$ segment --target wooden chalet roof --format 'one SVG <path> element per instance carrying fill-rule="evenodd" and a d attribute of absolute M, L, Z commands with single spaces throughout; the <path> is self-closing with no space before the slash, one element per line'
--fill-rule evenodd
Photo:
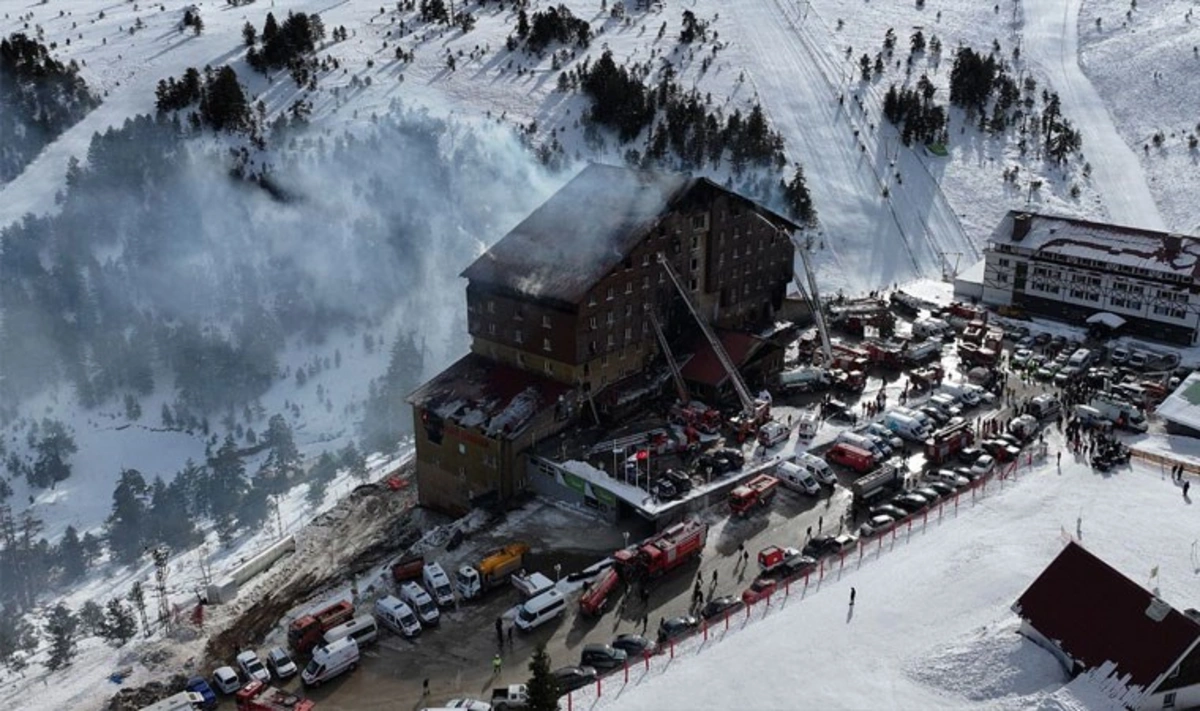
<path fill-rule="evenodd" d="M 1200 637 L 1200 624 L 1156 598 L 1148 591 L 1073 541 L 1066 546 L 1017 601 L 1013 609 L 1034 628 L 1085 669 L 1096 668 L 1106 662 L 1114 662 L 1117 676 L 1129 676 L 1128 685 L 1147 689 Z"/>
<path fill-rule="evenodd" d="M 754 204 L 705 178 L 695 178 L 681 174 L 641 170 L 591 163 L 460 274 L 474 283 L 497 287 L 535 298 L 577 304 L 591 287 L 621 262 L 665 215 L 675 209 L 698 188 L 728 193 L 747 204 Z M 754 208 L 779 225 L 796 230 L 796 224 L 755 204 Z"/>

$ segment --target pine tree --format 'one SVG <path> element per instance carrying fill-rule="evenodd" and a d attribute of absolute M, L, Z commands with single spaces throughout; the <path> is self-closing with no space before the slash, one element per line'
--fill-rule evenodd
<path fill-rule="evenodd" d="M 143 540 L 144 547 L 162 543 L 172 548 L 181 549 L 191 547 L 196 541 L 197 537 L 194 524 L 188 509 L 186 486 L 183 482 L 173 481 L 169 487 L 161 477 L 156 477 L 150 488 L 149 505 L 147 512 L 147 525 Z"/>
<path fill-rule="evenodd" d="M 365 457 L 360 452 L 354 443 L 350 442 L 339 453 L 340 464 L 341 468 L 347 469 L 354 477 L 365 481 L 368 475 Z"/>
<path fill-rule="evenodd" d="M 76 634 L 79 622 L 75 615 L 64 604 L 59 603 L 52 610 L 46 623 L 45 630 L 50 642 L 50 653 L 45 665 L 49 670 L 54 671 L 69 666 L 76 653 Z"/>
<path fill-rule="evenodd" d="M 141 620 L 144 635 L 148 638 L 151 634 L 150 624 L 146 612 L 145 592 L 140 581 L 135 581 L 132 585 L 129 593 L 128 598 Z"/>
<path fill-rule="evenodd" d="M 276 414 L 270 418 L 264 438 L 269 444 L 271 451 L 263 465 L 260 477 L 264 474 L 276 480 L 271 489 L 277 493 L 287 489 L 287 482 L 297 469 L 300 461 L 300 456 L 295 444 L 292 430 L 282 415 Z"/>
<path fill-rule="evenodd" d="M 105 610 L 105 624 L 103 629 L 102 636 L 106 641 L 116 647 L 122 646 L 137 633 L 137 625 L 133 611 L 119 599 L 113 598 L 108 601 Z"/>
<path fill-rule="evenodd" d="M 37 645 L 37 636 L 35 630 L 25 617 L 6 609 L 4 614 L 0 614 L 0 664 L 15 673 L 21 671 L 27 664 L 25 654 L 33 651 Z"/>
<path fill-rule="evenodd" d="M 78 614 L 78 618 L 80 630 L 85 636 L 90 636 L 103 637 L 106 629 L 106 622 L 104 610 L 94 601 L 89 599 L 83 603 Z"/>
<path fill-rule="evenodd" d="M 262 33 L 262 41 L 264 45 L 271 42 L 275 39 L 279 32 L 278 25 L 273 13 L 268 13 L 264 25 Z"/>
<path fill-rule="evenodd" d="M 248 20 L 243 26 L 242 33 L 243 41 L 247 47 L 252 47 L 255 45 L 257 38 L 257 32 L 255 28 Z"/>
<path fill-rule="evenodd" d="M 175 421 L 171 409 L 168 404 L 164 402 L 162 406 L 161 414 L 161 418 L 163 426 L 168 429 L 175 429 Z"/>
<path fill-rule="evenodd" d="M 551 673 L 550 668 L 551 662 L 544 643 L 539 643 L 529 663 L 529 668 L 531 676 L 527 683 L 528 702 L 526 708 L 530 711 L 557 711 L 560 692 L 559 684 Z"/>
<path fill-rule="evenodd" d="M 227 434 L 222 446 L 209 463 L 209 473 L 205 496 L 212 514 L 218 534 L 227 542 L 236 529 L 235 518 L 248 488 L 245 478 L 244 466 L 238 454 L 236 443 L 231 434 Z"/>
<path fill-rule="evenodd" d="M 87 571 L 87 558 L 82 543 L 74 526 L 68 526 L 59 542 L 56 552 L 57 564 L 61 570 L 63 582 L 70 583 L 79 579 Z"/>
<path fill-rule="evenodd" d="M 71 466 L 68 460 L 78 450 L 75 442 L 63 423 L 55 420 L 43 419 L 41 426 L 42 436 L 35 446 L 37 457 L 33 467 L 30 471 L 29 480 L 32 486 L 53 488 L 58 482 L 67 479 L 71 474 Z"/>
<path fill-rule="evenodd" d="M 106 527 L 109 547 L 115 560 L 121 563 L 131 563 L 140 557 L 144 549 L 144 542 L 147 531 L 147 510 L 146 499 L 148 488 L 141 473 L 133 468 L 121 471 L 120 479 L 112 495 L 113 501 L 112 511 L 106 521 Z"/>

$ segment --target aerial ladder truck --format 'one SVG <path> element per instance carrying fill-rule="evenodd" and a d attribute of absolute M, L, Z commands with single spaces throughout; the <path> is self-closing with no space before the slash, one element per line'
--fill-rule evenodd
<path fill-rule="evenodd" d="M 753 398 L 735 365 L 717 336 L 692 300 L 690 293 L 663 253 L 659 253 L 656 258 L 674 285 L 711 346 L 718 360 L 730 378 L 742 408 L 741 412 L 732 420 L 732 424 L 737 432 L 739 441 L 755 434 L 759 426 L 770 420 L 770 402 Z"/>
<path fill-rule="evenodd" d="M 816 279 L 810 261 L 810 251 L 811 245 L 809 241 L 802 243 L 798 237 L 789 234 L 756 211 L 755 216 L 791 242 L 799 254 L 804 275 L 802 280 L 800 273 L 794 273 L 794 281 L 801 295 L 809 305 L 816 325 L 821 343 L 824 367 L 831 367 L 833 360 L 832 348 L 819 295 Z"/>

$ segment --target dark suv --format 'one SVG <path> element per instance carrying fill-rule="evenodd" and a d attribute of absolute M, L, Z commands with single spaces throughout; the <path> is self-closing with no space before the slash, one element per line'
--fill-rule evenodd
<path fill-rule="evenodd" d="M 588 644 L 582 649 L 580 660 L 580 666 L 592 667 L 601 672 L 618 668 L 624 665 L 627 657 L 626 652 L 606 644 Z"/>

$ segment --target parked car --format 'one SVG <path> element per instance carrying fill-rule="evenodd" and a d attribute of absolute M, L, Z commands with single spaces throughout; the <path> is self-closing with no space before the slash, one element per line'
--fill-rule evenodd
<path fill-rule="evenodd" d="M 970 466 L 961 466 L 959 467 L 955 467 L 953 471 L 958 475 L 969 480 L 969 481 L 974 482 L 982 476 L 981 472 L 977 472 Z"/>
<path fill-rule="evenodd" d="M 849 534 L 841 534 L 837 536 L 821 535 L 813 537 L 803 549 L 803 555 L 810 556 L 818 559 L 826 555 L 835 554 L 852 547 L 857 543 L 857 537 Z"/>
<path fill-rule="evenodd" d="M 942 497 L 952 496 L 956 489 L 955 485 L 946 482 L 933 480 L 922 481 L 922 488 L 927 488 L 936 492 Z"/>
<path fill-rule="evenodd" d="M 1132 369 L 1140 371 L 1145 369 L 1149 361 L 1148 353 L 1140 351 L 1133 351 L 1130 356 L 1127 362 L 1127 366 Z"/>
<path fill-rule="evenodd" d="M 551 672 L 558 685 L 560 693 L 565 694 L 595 683 L 598 675 L 596 668 L 585 666 L 570 666 L 557 669 Z"/>
<path fill-rule="evenodd" d="M 1012 354 L 1011 359 L 1012 364 L 1018 366 L 1025 366 L 1033 355 L 1033 352 L 1027 348 L 1019 348 Z"/>
<path fill-rule="evenodd" d="M 987 474 L 993 469 L 995 462 L 993 457 L 989 455 L 983 455 L 971 466 L 971 470 L 982 476 Z"/>
<path fill-rule="evenodd" d="M 444 708 L 453 709 L 464 709 L 467 711 L 491 711 L 492 707 L 489 703 L 479 700 L 468 698 L 456 698 L 448 701 L 444 704 Z"/>
<path fill-rule="evenodd" d="M 212 709 L 216 707 L 218 702 L 216 694 L 213 689 L 203 677 L 197 676 L 193 676 L 188 679 L 184 689 L 200 695 L 202 699 L 201 706 L 204 709 Z"/>
<path fill-rule="evenodd" d="M 272 674 L 278 679 L 283 680 L 294 676 L 298 671 L 297 667 L 286 650 L 281 647 L 274 647 L 267 652 L 267 665 Z"/>
<path fill-rule="evenodd" d="M 856 416 L 849 406 L 839 400 L 832 399 L 821 405 L 821 415 L 822 417 L 835 422 L 841 422 L 849 424 L 855 424 L 857 420 Z"/>
<path fill-rule="evenodd" d="M 627 633 L 618 635 L 611 643 L 612 647 L 625 651 L 628 657 L 635 657 L 640 658 L 648 654 L 653 655 L 658 652 L 658 646 L 656 642 L 642 635 L 632 634 Z"/>
<path fill-rule="evenodd" d="M 1034 337 L 1034 342 L 1038 345 L 1045 345 L 1051 342 L 1052 338 L 1051 334 L 1048 332 L 1038 332 Z"/>
<path fill-rule="evenodd" d="M 684 615 L 666 619 L 660 622 L 657 642 L 661 645 L 667 642 L 684 637 L 696 630 L 699 625 L 698 619 L 691 615 Z"/>
<path fill-rule="evenodd" d="M 580 657 L 580 666 L 592 667 L 599 672 L 608 671 L 622 667 L 626 663 L 627 655 L 625 651 L 606 644 L 588 644 L 583 647 Z"/>
<path fill-rule="evenodd" d="M 903 519 L 909 515 L 907 511 L 892 504 L 883 504 L 870 509 L 869 514 L 873 517 L 883 515 L 889 516 L 896 520 Z"/>
<path fill-rule="evenodd" d="M 265 684 L 269 684 L 271 680 L 271 674 L 254 651 L 250 650 L 246 650 L 239 653 L 236 658 L 236 662 L 241 670 L 249 679 L 261 681 Z"/>
<path fill-rule="evenodd" d="M 660 478 L 655 481 L 650 490 L 651 494 L 658 499 L 663 500 L 669 500 L 677 498 L 679 494 L 677 488 L 671 480 L 666 478 Z"/>
<path fill-rule="evenodd" d="M 673 469 L 668 469 L 662 476 L 673 484 L 680 495 L 684 495 L 691 491 L 693 487 L 691 478 L 685 473 L 681 471 Z"/>
<path fill-rule="evenodd" d="M 1120 366 L 1127 363 L 1131 355 L 1128 348 L 1118 346 L 1112 350 L 1109 359 L 1112 365 L 1116 366 Z"/>
<path fill-rule="evenodd" d="M 787 578 L 802 575 L 807 571 L 817 566 L 818 562 L 816 559 L 810 556 L 800 554 L 788 557 L 778 568 L 776 572 L 782 578 Z"/>
<path fill-rule="evenodd" d="M 705 604 L 700 612 L 701 617 L 706 620 L 710 620 L 723 615 L 727 612 L 731 612 L 742 607 L 743 601 L 739 598 L 727 595 L 714 598 Z"/>
<path fill-rule="evenodd" d="M 958 454 L 959 461 L 969 464 L 973 462 L 985 453 L 980 447 L 973 446 L 962 449 Z"/>
<path fill-rule="evenodd" d="M 922 482 L 922 484 L 912 489 L 912 492 L 924 497 L 931 505 L 941 498 L 942 498 L 943 494 Z"/>
<path fill-rule="evenodd" d="M 917 513 L 927 508 L 928 502 L 925 498 L 917 494 L 910 492 L 906 492 L 894 497 L 891 501 L 892 504 L 904 510 L 910 515 Z"/>
<path fill-rule="evenodd" d="M 1029 349 L 1036 344 L 1035 336 L 1027 335 L 1022 337 L 1017 341 L 1016 345 L 1018 348 Z"/>
<path fill-rule="evenodd" d="M 970 480 L 960 475 L 956 472 L 950 469 L 938 469 L 932 471 L 926 472 L 925 477 L 926 483 L 932 484 L 937 483 L 953 488 L 961 488 L 970 484 Z"/>
<path fill-rule="evenodd" d="M 949 421 L 949 416 L 936 406 L 930 405 L 925 405 L 918 408 L 918 411 L 924 414 L 934 421 L 939 427 L 944 425 Z"/>
<path fill-rule="evenodd" d="M 213 671 L 213 686 L 220 692 L 224 694 L 232 694 L 238 691 L 242 685 L 239 677 L 236 671 L 230 666 L 222 666 Z"/>
<path fill-rule="evenodd" d="M 860 535 L 865 538 L 876 535 L 892 527 L 895 523 L 896 519 L 888 515 L 876 515 L 866 522 L 863 523 L 860 528 Z"/>

